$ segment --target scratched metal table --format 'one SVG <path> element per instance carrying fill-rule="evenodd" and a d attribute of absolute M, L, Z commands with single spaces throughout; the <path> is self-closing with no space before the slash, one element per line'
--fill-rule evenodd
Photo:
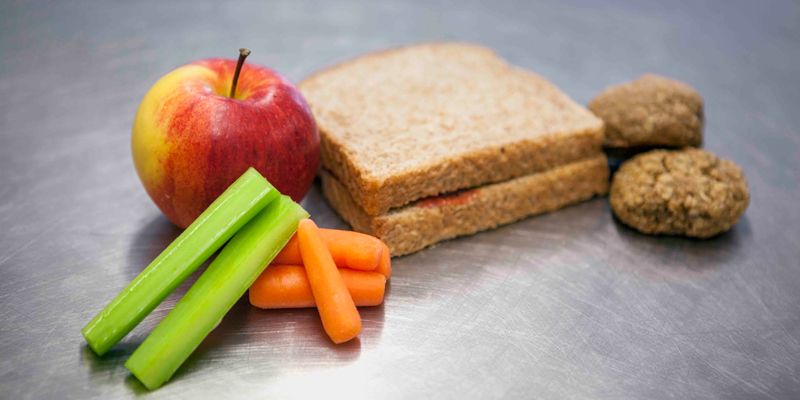
<path fill-rule="evenodd" d="M 73 399 L 145 396 L 156 398 L 420 398 L 707 399 L 800 398 L 800 117 L 798 4 L 787 2 L 664 2 L 543 2 L 532 4 L 454 2 L 450 4 L 277 1 L 267 4 L 187 1 L 164 3 L 2 3 L 0 131 L 0 398 Z M 513 63 L 540 72 L 584 105 L 603 87 L 652 71 L 691 82 L 707 99 L 706 148 L 744 167 L 753 200 L 742 221 L 729 232 L 709 240 L 642 236 L 614 221 L 605 197 L 393 260 L 395 269 L 384 305 L 361 310 L 364 328 L 359 340 L 336 347 L 325 337 L 316 310 L 262 311 L 241 300 L 165 387 L 149 394 L 122 365 L 195 280 L 197 273 L 105 357 L 96 357 L 86 346 L 78 330 L 179 233 L 148 199 L 134 172 L 129 149 L 130 126 L 139 100 L 159 77 L 183 63 L 210 56 L 234 56 L 241 45 L 254 50 L 250 62 L 271 66 L 296 80 L 342 59 L 390 46 L 429 40 L 464 40 L 488 44 Z M 302 203 L 323 227 L 347 228 L 322 200 L 316 186 Z"/>

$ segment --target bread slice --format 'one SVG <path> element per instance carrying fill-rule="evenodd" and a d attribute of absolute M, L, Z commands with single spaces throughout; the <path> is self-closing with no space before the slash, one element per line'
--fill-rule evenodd
<path fill-rule="evenodd" d="M 453 43 L 433 43 L 394 49 L 357 58 L 311 76 L 298 85 L 314 113 L 321 135 L 323 167 L 331 171 L 348 190 L 356 203 L 368 214 L 377 215 L 418 199 L 531 174 L 600 154 L 604 138 L 602 121 L 542 77 L 509 65 L 489 49 L 477 45 Z"/>
<path fill-rule="evenodd" d="M 368 215 L 354 200 L 344 185 L 326 170 L 321 172 L 323 194 L 332 208 L 340 214 L 355 230 L 378 237 L 388 245 L 392 256 L 408 254 L 440 241 L 489 229 L 535 214 L 550 211 L 608 192 L 609 170 L 606 157 L 602 155 L 561 166 L 548 171 L 533 174 L 448 195 L 424 199 L 377 216 Z"/>

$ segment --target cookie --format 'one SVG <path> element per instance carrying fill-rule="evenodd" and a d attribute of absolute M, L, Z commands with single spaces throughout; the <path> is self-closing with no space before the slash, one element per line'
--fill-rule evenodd
<path fill-rule="evenodd" d="M 702 144 L 704 123 L 703 100 L 699 93 L 687 84 L 656 75 L 645 75 L 632 82 L 608 88 L 591 101 L 589 109 L 604 121 L 606 126 L 606 147 L 621 148 L 644 146 L 651 147 L 698 147 Z"/>
<path fill-rule="evenodd" d="M 682 235 L 693 237 L 707 238 L 728 230 L 739 220 L 749 203 L 749 193 L 746 180 L 741 169 L 729 160 L 720 160 L 715 155 L 699 149 L 688 148 L 681 150 L 655 150 L 635 156 L 623 164 L 613 177 L 610 193 L 610 203 L 615 214 L 620 221 L 644 233 L 651 234 Z"/>

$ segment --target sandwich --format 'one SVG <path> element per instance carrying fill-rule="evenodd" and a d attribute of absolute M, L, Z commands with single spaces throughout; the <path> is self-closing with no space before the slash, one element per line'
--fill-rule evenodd
<path fill-rule="evenodd" d="M 534 214 L 551 211 L 607 192 L 609 171 L 602 147 L 604 140 L 604 123 L 541 76 L 508 64 L 491 50 L 474 44 L 434 43 L 399 48 L 363 56 L 310 76 L 299 84 L 320 128 L 322 151 L 322 190 L 327 201 L 355 230 L 376 236 L 388 245 L 393 257 L 414 252 L 436 242 L 493 228 Z"/>

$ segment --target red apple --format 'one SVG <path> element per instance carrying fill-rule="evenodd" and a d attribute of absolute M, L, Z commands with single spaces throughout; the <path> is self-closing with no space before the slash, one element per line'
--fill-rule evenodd
<path fill-rule="evenodd" d="M 183 66 L 162 77 L 147 93 L 139 106 L 132 129 L 132 149 L 135 168 L 148 194 L 166 216 L 176 225 L 185 228 L 232 183 L 251 166 L 258 170 L 277 190 L 299 202 L 310 188 L 319 165 L 320 143 L 318 129 L 310 109 L 299 91 L 287 78 L 268 68 L 250 64 L 242 65 L 233 97 L 230 96 L 238 61 L 227 59 L 206 59 Z M 240 64 L 246 55 L 243 51 Z"/>

